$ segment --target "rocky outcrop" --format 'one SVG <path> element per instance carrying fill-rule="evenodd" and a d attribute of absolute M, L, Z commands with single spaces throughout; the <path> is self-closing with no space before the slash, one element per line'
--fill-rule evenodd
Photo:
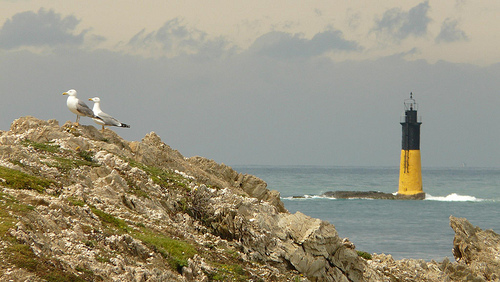
<path fill-rule="evenodd" d="M 478 227 L 473 225 L 464 218 L 457 218 L 450 215 L 450 226 L 455 232 L 455 236 L 453 242 L 453 255 L 459 264 L 463 266 L 462 269 L 470 269 L 467 274 L 472 277 L 476 276 L 488 281 L 496 281 L 500 280 L 500 235 L 490 230 L 482 230 Z"/>
<path fill-rule="evenodd" d="M 1 251 L 0 280 L 25 279 L 35 281 L 56 277 L 61 280 L 126 281 L 169 281 L 256 280 L 364 281 L 364 274 L 370 271 L 365 260 L 359 257 L 351 245 L 345 244 L 331 224 L 299 213 L 291 214 L 285 209 L 278 192 L 268 190 L 266 183 L 257 177 L 238 173 L 226 165 L 199 157 L 186 158 L 161 141 L 160 137 L 153 132 L 146 135 L 141 142 L 127 142 L 108 129 L 103 133 L 92 126 L 75 126 L 69 122 L 60 127 L 56 120 L 43 121 L 29 116 L 14 120 L 9 131 L 0 132 L 0 209 L 10 212 L 1 214 L 0 235 L 4 247 Z"/>

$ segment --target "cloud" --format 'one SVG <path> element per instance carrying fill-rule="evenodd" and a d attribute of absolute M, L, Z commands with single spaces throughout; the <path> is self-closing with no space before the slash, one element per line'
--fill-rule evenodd
<path fill-rule="evenodd" d="M 140 31 L 129 40 L 127 46 L 135 50 L 148 50 L 151 55 L 198 55 L 213 56 L 217 57 L 233 49 L 229 42 L 222 37 L 218 37 L 214 39 L 209 38 L 207 33 L 199 30 L 187 27 L 178 17 L 167 22 L 157 30 L 147 33 L 145 29 Z"/>
<path fill-rule="evenodd" d="M 74 34 L 75 28 L 81 22 L 73 16 L 61 17 L 61 15 L 56 13 L 52 10 L 45 11 L 42 7 L 37 13 L 30 11 L 22 12 L 14 15 L 11 19 L 7 19 L 0 30 L 0 48 L 5 49 L 12 49 L 24 46 L 33 47 L 63 45 L 61 44 L 79 45 L 83 44 L 84 36 L 87 31 L 83 31 L 78 34 Z"/>
<path fill-rule="evenodd" d="M 275 31 L 267 33 L 257 38 L 250 48 L 250 52 L 278 58 L 309 57 L 318 56 L 330 51 L 356 51 L 362 49 L 355 41 L 351 41 L 344 39 L 341 31 L 332 29 L 318 33 L 309 40 L 305 38 L 300 34 L 292 34 L 284 32 L 279 32 Z"/>
<path fill-rule="evenodd" d="M 412 36 L 420 37 L 426 34 L 428 25 L 431 20 L 427 15 L 430 8 L 428 1 L 425 1 L 412 8 L 407 13 L 398 8 L 394 8 L 387 11 L 383 14 L 382 18 L 377 20 L 373 30 L 377 33 L 386 35 L 398 41 L 406 38 Z"/>
<path fill-rule="evenodd" d="M 465 32 L 458 27 L 458 21 L 450 18 L 448 18 L 442 23 L 441 28 L 441 30 L 435 41 L 439 43 L 440 42 L 449 42 L 465 41 L 469 40 Z"/>
<path fill-rule="evenodd" d="M 68 120 L 74 121 L 74 115 L 67 109 L 62 91 L 72 88 L 78 89 L 81 99 L 100 95 L 106 111 L 131 124 L 131 129 L 114 131 L 127 140 L 140 140 L 146 134 L 154 130 L 168 144 L 188 157 L 198 155 L 229 164 L 293 164 L 398 166 L 401 137 L 399 116 L 404 109 L 402 102 L 413 92 L 424 120 L 422 140 L 425 166 L 443 165 L 448 166 L 465 162 L 471 165 L 500 167 L 500 153 L 497 149 L 500 131 L 492 129 L 500 122 L 496 107 L 500 102 L 496 89 L 500 88 L 500 63 L 487 67 L 441 62 L 430 64 L 422 60 L 405 60 L 407 53 L 373 60 L 347 60 L 339 63 L 329 59 L 305 58 L 275 61 L 264 56 L 247 52 L 224 58 L 215 58 L 202 62 L 187 56 L 152 59 L 102 49 L 94 50 L 76 48 L 72 53 L 35 54 L 29 51 L 17 52 L 0 52 L 0 73 L 5 83 L 0 83 L 0 91 L 10 103 L 0 103 L 0 130 L 8 130 L 10 122 L 21 116 L 29 115 L 44 119 L 58 119 L 61 125 Z M 96 126 L 91 119 L 82 119 L 83 124 Z"/>

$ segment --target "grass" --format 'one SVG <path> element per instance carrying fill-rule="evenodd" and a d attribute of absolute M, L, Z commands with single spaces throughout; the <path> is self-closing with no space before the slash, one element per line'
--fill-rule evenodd
<path fill-rule="evenodd" d="M 245 272 L 242 266 L 238 264 L 218 264 L 217 266 L 217 270 L 209 275 L 210 279 L 216 281 L 247 281 L 249 277 L 248 276 Z"/>
<path fill-rule="evenodd" d="M 188 180 L 182 176 L 176 173 L 167 171 L 153 166 L 149 166 L 136 162 L 132 160 L 128 160 L 129 164 L 134 167 L 141 169 L 147 173 L 155 183 L 163 187 L 169 187 L 182 188 L 187 189 L 186 183 Z"/>
<path fill-rule="evenodd" d="M 90 206 L 91 209 L 93 213 L 99 217 L 100 219 L 106 226 L 116 230 L 129 233 L 128 232 L 132 231 L 132 228 L 128 226 L 128 225 L 125 221 L 115 217 L 112 215 L 100 210 L 93 206 Z"/>
<path fill-rule="evenodd" d="M 24 140 L 23 140 L 21 144 L 27 147 L 30 146 L 34 148 L 35 150 L 48 152 L 51 153 L 56 153 L 60 152 L 60 146 L 58 145 L 52 145 L 50 142 L 46 143 L 40 143 L 32 141 L 28 139 Z"/>
<path fill-rule="evenodd" d="M 155 232 L 148 230 L 143 229 L 143 232 L 137 233 L 133 236 L 150 246 L 157 250 L 168 261 L 170 266 L 180 272 L 184 266 L 188 266 L 188 259 L 193 257 L 197 253 L 196 249 L 192 245 L 187 242 L 180 240 L 173 239 L 164 234 Z"/>
<path fill-rule="evenodd" d="M 93 158 L 93 153 L 91 151 L 87 151 L 81 150 L 83 151 L 80 151 L 76 154 L 79 156 L 84 160 L 91 163 L 95 163 L 95 162 Z"/>
<path fill-rule="evenodd" d="M 65 271 L 60 261 L 45 257 L 40 257 L 35 255 L 29 246 L 19 243 L 15 243 L 5 247 L 6 258 L 9 262 L 34 274 L 38 277 L 48 281 L 103 281 L 102 277 L 96 275 L 91 271 L 78 266 L 75 270 L 83 273 L 79 276 L 78 276 L 68 271 Z"/>
<path fill-rule="evenodd" d="M 99 166 L 93 158 L 93 153 L 89 151 L 79 151 L 75 154 L 69 150 L 65 150 L 61 149 L 59 145 L 54 145 L 49 142 L 43 143 L 35 142 L 28 139 L 22 141 L 22 145 L 27 147 L 31 147 L 38 151 L 42 151 L 48 153 L 50 153 L 55 161 L 53 162 L 42 162 L 50 167 L 54 167 L 67 172 L 72 169 L 82 166 Z M 71 153 L 75 158 L 71 159 L 55 155 L 61 153 Z M 24 166 L 19 161 L 15 161 L 17 165 Z"/>
<path fill-rule="evenodd" d="M 84 207 L 86 203 L 84 201 L 77 198 L 73 196 L 71 196 L 66 199 L 74 206 Z"/>
<path fill-rule="evenodd" d="M 10 195 L 0 193 L 0 237 L 4 243 L 4 248 L 0 251 L 5 261 L 34 274 L 41 279 L 48 281 L 103 281 L 102 277 L 94 275 L 91 271 L 85 271 L 80 275 L 75 275 L 69 271 L 65 271 L 60 261 L 50 258 L 42 256 L 36 256 L 28 245 L 19 242 L 7 232 L 9 229 L 14 227 L 18 219 L 16 218 L 25 216 L 35 208 L 30 205 L 23 204 Z"/>
<path fill-rule="evenodd" d="M 8 187 L 16 189 L 24 189 L 35 190 L 39 192 L 43 192 L 47 188 L 49 188 L 51 184 L 54 184 L 54 182 L 50 180 L 33 176 L 20 171 L 0 166 L 0 183 Z"/>
<path fill-rule="evenodd" d="M 99 254 L 95 256 L 95 258 L 98 262 L 105 263 L 110 263 L 111 259 L 110 261 L 110 256 L 108 254 L 104 254 L 100 253 Z"/>
<path fill-rule="evenodd" d="M 123 220 L 119 219 L 92 206 L 90 206 L 93 213 L 98 216 L 103 224 L 109 228 L 122 232 L 128 233 L 135 238 L 139 240 L 161 254 L 165 258 L 166 258 L 170 266 L 180 272 L 184 266 L 188 265 L 188 259 L 193 257 L 197 252 L 194 246 L 185 241 L 173 239 L 163 233 L 155 232 L 145 228 L 141 228 L 143 231 L 135 231 Z M 107 260 L 103 256 L 102 261 Z"/>
<path fill-rule="evenodd" d="M 65 158 L 56 156 L 52 156 L 55 161 L 56 162 L 44 162 L 47 166 L 52 167 L 54 167 L 58 169 L 66 172 L 71 170 L 72 169 L 77 168 L 83 166 L 90 166 L 95 167 L 100 166 L 99 164 L 92 161 Z"/>
<path fill-rule="evenodd" d="M 122 178 L 123 178 L 126 180 L 128 188 L 129 188 L 127 192 L 128 193 L 133 194 L 139 197 L 143 197 L 149 199 L 151 199 L 148 193 L 137 187 L 133 180 L 129 179 L 131 178 L 125 174 L 121 174 Z"/>
<path fill-rule="evenodd" d="M 27 167 L 19 160 L 9 159 L 9 162 L 15 165 L 22 167 Z"/>
<path fill-rule="evenodd" d="M 23 216 L 29 212 L 33 210 L 33 206 L 22 204 L 17 200 L 11 196 L 0 192 L 0 237 L 4 237 L 8 230 L 13 227 L 17 221 L 14 215 Z"/>

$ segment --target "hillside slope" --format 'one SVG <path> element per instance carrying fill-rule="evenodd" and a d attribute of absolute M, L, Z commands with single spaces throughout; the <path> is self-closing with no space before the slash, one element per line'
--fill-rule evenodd
<path fill-rule="evenodd" d="M 292 214 L 287 212 L 276 191 L 269 191 L 264 181 L 253 176 L 238 173 L 229 167 L 200 157 L 185 158 L 167 145 L 153 132 L 145 136 L 141 142 L 127 142 L 110 130 L 102 134 L 92 126 L 75 127 L 69 122 L 60 127 L 55 120 L 44 121 L 29 116 L 14 120 L 9 131 L 0 132 L 0 175 L 2 215 L 1 237 L 3 245 L 1 271 L 2 279 L 16 278 L 45 279 L 49 280 L 53 277 L 101 281 L 116 280 L 128 281 L 205 280 L 286 280 L 304 277 L 314 280 L 361 281 L 367 263 L 340 239 L 333 225 L 298 213 Z"/>

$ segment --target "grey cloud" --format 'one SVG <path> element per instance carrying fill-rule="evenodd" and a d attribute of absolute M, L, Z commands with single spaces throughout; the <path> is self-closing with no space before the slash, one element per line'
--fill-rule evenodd
<path fill-rule="evenodd" d="M 403 110 L 403 102 L 411 91 L 419 104 L 419 112 L 424 118 L 422 131 L 422 152 L 426 166 L 451 166 L 465 162 L 472 166 L 500 166 L 500 153 L 498 146 L 500 131 L 490 129 L 497 128 L 500 118 L 496 109 L 500 101 L 497 91 L 500 86 L 500 63 L 487 67 L 441 62 L 430 64 L 422 60 L 405 61 L 406 53 L 376 60 L 366 60 L 337 62 L 327 59 L 306 58 L 276 61 L 260 54 L 242 53 L 226 58 L 215 58 L 202 62 L 190 56 L 151 59 L 99 49 L 91 51 L 76 47 L 69 55 L 56 53 L 39 55 L 28 51 L 18 52 L 0 52 L 0 73 L 5 83 L 0 83 L 0 91 L 9 102 L 0 104 L 0 130 L 8 130 L 10 122 L 21 116 L 29 115 L 44 119 L 58 119 L 61 125 L 68 120 L 74 120 L 74 116 L 67 108 L 62 91 L 72 88 L 78 89 L 80 98 L 100 96 L 107 112 L 115 114 L 132 126 L 129 130 L 113 130 L 127 140 L 140 140 L 147 133 L 155 131 L 163 141 L 187 156 L 199 155 L 228 164 L 290 164 L 398 166 L 401 137 L 400 115 Z M 81 119 L 84 124 L 96 126 L 91 119 Z"/>
<path fill-rule="evenodd" d="M 380 34 L 385 34 L 397 40 L 402 40 L 412 35 L 417 37 L 425 35 L 427 32 L 427 27 L 430 21 L 431 21 L 427 14 L 430 8 L 428 1 L 425 1 L 412 8 L 407 13 L 398 8 L 394 8 L 389 10 L 384 13 L 381 19 L 376 20 L 374 31 Z"/>
<path fill-rule="evenodd" d="M 210 40 L 205 32 L 195 29 L 190 29 L 182 23 L 182 21 L 178 18 L 166 21 L 164 25 L 157 30 L 147 33 L 145 29 L 142 30 L 135 35 L 129 40 L 128 45 L 133 48 L 154 48 L 158 47 L 165 52 L 173 52 L 179 54 L 203 55 L 214 56 L 219 56 L 228 51 L 233 50 L 228 41 L 221 37 Z"/>
<path fill-rule="evenodd" d="M 0 30 L 0 48 L 7 49 L 11 49 L 23 46 L 51 46 L 65 44 L 79 45 L 83 43 L 85 31 L 78 34 L 74 34 L 74 30 L 80 22 L 76 17 L 72 16 L 63 17 L 52 10 L 47 11 L 42 8 L 37 13 L 30 11 L 22 12 L 14 15 L 11 19 L 7 19 Z"/>
<path fill-rule="evenodd" d="M 279 58 L 304 57 L 310 57 L 324 54 L 329 51 L 354 51 L 362 49 L 355 41 L 351 41 L 344 39 L 341 31 L 332 29 L 318 33 L 309 40 L 304 38 L 299 34 L 293 34 L 282 32 L 270 32 L 259 37 L 250 48 L 251 52 Z"/>
<path fill-rule="evenodd" d="M 468 38 L 465 32 L 458 27 L 458 21 L 450 18 L 447 18 L 442 24 L 440 33 L 439 34 L 436 38 L 436 42 L 449 42 L 464 41 L 468 40 Z"/>

